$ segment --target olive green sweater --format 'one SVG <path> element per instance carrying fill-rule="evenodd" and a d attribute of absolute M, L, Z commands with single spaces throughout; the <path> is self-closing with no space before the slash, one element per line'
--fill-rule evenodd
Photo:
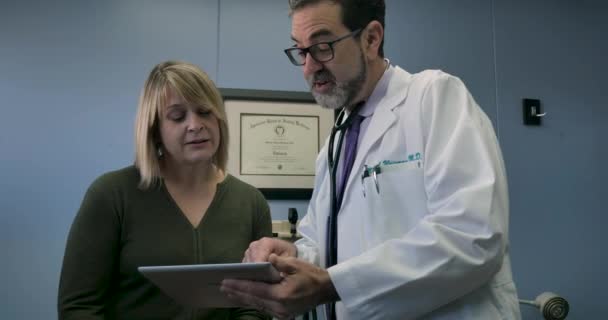
<path fill-rule="evenodd" d="M 240 262 L 250 242 L 265 236 L 271 236 L 271 219 L 268 205 L 261 193 L 253 187 L 229 175 L 219 184 L 214 198 L 198 227 L 194 228 L 176 204 L 163 184 L 144 191 L 138 188 L 140 176 L 136 168 L 132 166 L 100 176 L 91 186 L 86 194 L 69 233 L 60 279 L 58 301 L 59 319 L 264 319 L 268 317 L 252 309 L 193 309 L 179 305 L 136 271 L 138 266 L 220 263 Z"/>

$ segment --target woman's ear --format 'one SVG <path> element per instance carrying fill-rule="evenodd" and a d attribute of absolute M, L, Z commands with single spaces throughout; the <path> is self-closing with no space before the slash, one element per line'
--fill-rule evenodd
<path fill-rule="evenodd" d="M 367 55 L 369 59 L 376 59 L 379 55 L 380 46 L 383 40 L 384 34 L 384 30 L 380 22 L 375 20 L 370 22 L 364 30 L 362 37 L 364 47 Z"/>

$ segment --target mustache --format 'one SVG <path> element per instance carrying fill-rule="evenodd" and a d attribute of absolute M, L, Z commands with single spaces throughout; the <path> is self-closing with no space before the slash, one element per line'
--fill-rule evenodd
<path fill-rule="evenodd" d="M 335 81 L 335 77 L 328 70 L 324 69 L 318 71 L 311 77 L 310 82 L 322 82 Z"/>

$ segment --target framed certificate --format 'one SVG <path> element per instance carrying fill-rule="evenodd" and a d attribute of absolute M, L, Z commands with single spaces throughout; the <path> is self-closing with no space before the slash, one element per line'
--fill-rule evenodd
<path fill-rule="evenodd" d="M 316 104 L 311 94 L 302 92 L 229 89 L 220 89 L 224 98 L 230 137 L 228 166 L 227 171 L 234 176 L 258 188 L 269 199 L 310 199 L 314 182 L 315 168 L 315 160 L 325 140 L 329 135 L 334 119 L 334 111 L 322 108 Z"/>

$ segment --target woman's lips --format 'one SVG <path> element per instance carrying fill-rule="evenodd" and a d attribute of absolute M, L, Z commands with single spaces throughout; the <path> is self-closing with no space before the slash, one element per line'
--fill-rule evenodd
<path fill-rule="evenodd" d="M 185 143 L 188 145 L 201 145 L 209 141 L 209 139 L 198 139 L 200 140 L 195 140 Z"/>

